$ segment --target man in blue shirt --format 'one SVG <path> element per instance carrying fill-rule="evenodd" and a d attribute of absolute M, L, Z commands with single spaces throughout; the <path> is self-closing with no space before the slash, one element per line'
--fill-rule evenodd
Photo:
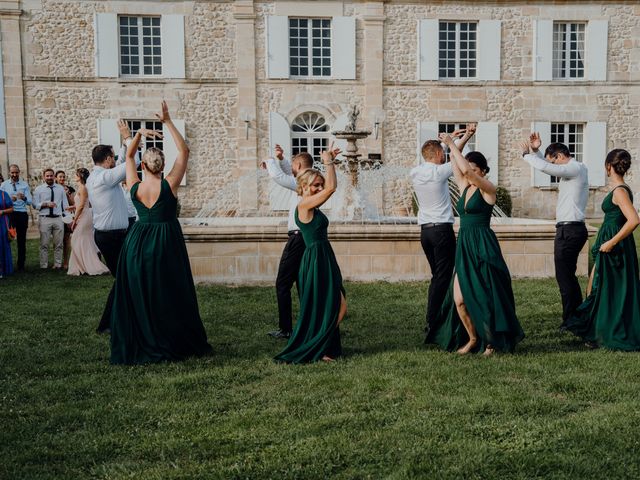
<path fill-rule="evenodd" d="M 5 192 L 11 197 L 14 209 L 10 216 L 10 220 L 17 232 L 17 247 L 18 251 L 17 266 L 17 271 L 24 271 L 25 266 L 26 248 L 26 236 L 28 225 L 28 212 L 27 207 L 32 205 L 32 197 L 28 183 L 20 179 L 20 169 L 18 165 L 12 164 L 9 168 L 9 174 L 10 178 L 2 183 L 0 187 Z"/>

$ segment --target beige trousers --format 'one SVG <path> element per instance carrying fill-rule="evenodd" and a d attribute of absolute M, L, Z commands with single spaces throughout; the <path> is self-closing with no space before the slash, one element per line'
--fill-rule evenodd
<path fill-rule="evenodd" d="M 53 218 L 42 216 L 39 217 L 40 245 L 40 268 L 48 268 L 48 260 L 49 244 L 53 239 L 54 251 L 54 267 L 62 267 L 63 257 L 64 224 L 61 217 Z"/>

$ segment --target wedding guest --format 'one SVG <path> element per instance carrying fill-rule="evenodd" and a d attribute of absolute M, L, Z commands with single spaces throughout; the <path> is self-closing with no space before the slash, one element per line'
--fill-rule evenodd
<path fill-rule="evenodd" d="M 128 228 L 130 228 L 137 219 L 137 213 L 132 201 L 131 196 L 128 189 L 125 181 L 121 182 L 122 192 L 126 202 L 128 215 Z M 119 154 L 116 157 L 116 165 L 118 165 L 125 162 L 127 147 L 124 143 L 122 143 Z M 138 149 L 135 156 L 136 161 L 139 165 L 140 161 L 140 152 Z"/>
<path fill-rule="evenodd" d="M 44 170 L 43 175 L 44 183 L 36 188 L 33 195 L 33 204 L 35 209 L 39 211 L 40 251 L 40 268 L 45 269 L 48 267 L 48 255 L 50 242 L 53 241 L 54 253 L 54 270 L 62 269 L 63 261 L 63 250 L 64 224 L 62 218 L 63 212 L 69 207 L 66 194 L 64 188 L 60 185 L 55 183 L 54 169 L 49 168 Z"/>
<path fill-rule="evenodd" d="M 288 339 L 292 331 L 292 321 L 293 317 L 292 308 L 291 289 L 294 283 L 298 284 L 298 275 L 300 264 L 305 248 L 304 241 L 294 217 L 299 198 L 292 195 L 288 218 L 288 239 L 281 256 L 276 281 L 276 292 L 279 315 L 279 329 L 268 333 L 271 337 Z M 291 161 L 285 160 L 283 150 L 280 145 L 275 145 L 275 158 L 270 158 L 263 163 L 262 167 L 267 169 L 269 175 L 275 183 L 293 192 L 297 191 L 296 177 L 302 172 L 313 166 L 313 158 L 308 152 L 298 153 Z"/>
<path fill-rule="evenodd" d="M 13 204 L 10 195 L 3 190 L 0 190 L 0 279 L 13 273 L 13 265 L 10 241 L 8 234 L 10 226 L 9 217 L 13 211 Z"/>
<path fill-rule="evenodd" d="M 126 179 L 139 219 L 131 228 L 122 248 L 116 275 L 114 300 L 111 321 L 111 364 L 138 364 L 168 360 L 181 360 L 191 356 L 205 355 L 212 351 L 201 320 L 188 256 L 180 224 L 177 218 L 177 193 L 187 166 L 189 151 L 184 140 L 171 120 L 167 105 L 163 100 L 161 114 L 156 116 L 168 129 L 178 149 L 174 165 L 168 175 L 163 179 L 165 161 L 164 152 L 154 147 L 147 149 L 142 156 L 143 182 L 138 177 L 134 156 L 141 138 L 139 130 L 128 148 L 126 159 Z M 159 131 L 150 133 L 159 137 Z"/>
<path fill-rule="evenodd" d="M 546 174 L 560 178 L 556 211 L 556 234 L 554 242 L 554 254 L 555 274 L 561 295 L 563 310 L 562 319 L 564 324 L 569 317 L 582 302 L 582 293 L 576 274 L 578 256 L 586 242 L 588 237 L 585 221 L 585 211 L 589 192 L 588 171 L 586 166 L 572 157 L 567 146 L 561 143 L 552 143 L 546 148 L 544 158 L 540 152 L 541 142 L 539 132 L 530 134 L 527 151 L 523 151 L 523 159 L 534 168 Z"/>
<path fill-rule="evenodd" d="M 55 171 L 55 179 L 56 183 L 63 187 L 66 195 L 69 208 L 67 209 L 71 212 L 75 210 L 74 199 L 75 189 L 72 187 L 66 184 L 66 173 L 62 170 Z M 63 269 L 68 269 L 68 265 L 71 246 L 71 232 L 70 223 L 63 222 L 64 224 L 63 251 Z M 62 215 L 64 220 L 65 216 L 70 215 L 70 213 L 63 211 Z"/>
<path fill-rule="evenodd" d="M 489 355 L 496 351 L 511 352 L 524 335 L 516 315 L 510 274 L 501 252 L 497 238 L 490 227 L 491 214 L 496 201 L 496 187 L 485 177 L 489 171 L 486 158 L 479 152 L 471 152 L 464 157 L 448 134 L 440 134 L 440 138 L 450 149 L 455 179 L 461 192 L 457 205 L 460 221 L 455 260 L 455 273 L 450 290 L 426 339 L 426 343 L 435 343 L 447 350 L 465 354 L 476 351 Z"/>
<path fill-rule="evenodd" d="M 631 165 L 631 155 L 624 149 L 613 149 L 606 157 L 605 164 L 610 191 L 601 204 L 605 216 L 592 249 L 594 263 L 587 291 L 587 299 L 566 319 L 566 328 L 582 338 L 592 347 L 600 346 L 614 350 L 635 351 L 640 350 L 640 285 L 637 253 L 633 233 L 640 222 L 638 214 L 633 205 L 633 195 L 630 187 L 623 180 Z"/>
<path fill-rule="evenodd" d="M 68 275 L 79 275 L 83 274 L 92 275 L 100 275 L 105 273 L 109 273 L 109 269 L 101 262 L 98 256 L 98 249 L 94 239 L 93 219 L 91 206 L 88 201 L 88 195 L 86 187 L 86 183 L 89 176 L 89 171 L 85 168 L 76 169 L 75 180 L 78 187 L 74 198 L 75 210 L 75 214 L 74 219 L 70 227 L 72 231 L 71 242 L 71 254 L 68 271 Z"/>
<path fill-rule="evenodd" d="M 0 185 L 0 189 L 6 192 L 10 197 L 13 204 L 13 211 L 10 216 L 10 222 L 16 230 L 17 236 L 17 261 L 16 266 L 18 272 L 24 271 L 25 267 L 26 253 L 26 237 L 29 217 L 27 207 L 32 205 L 32 197 L 29 185 L 26 181 L 20 179 L 20 169 L 18 165 L 13 164 L 9 166 L 9 179 L 5 181 Z"/>
<path fill-rule="evenodd" d="M 326 169 L 326 179 L 319 170 L 307 169 L 297 175 L 298 195 L 302 197 L 295 211 L 295 221 L 303 237 L 306 246 L 300 266 L 299 277 L 300 309 L 295 327 L 288 344 L 282 352 L 275 357 L 277 361 L 289 363 L 306 363 L 321 360 L 330 362 L 342 354 L 339 326 L 347 311 L 347 306 L 341 273 L 327 235 L 329 221 L 319 208 L 327 201 L 336 190 L 337 182 L 334 160 L 341 150 L 333 149 L 333 143 L 328 150 L 322 153 L 322 162 Z"/>

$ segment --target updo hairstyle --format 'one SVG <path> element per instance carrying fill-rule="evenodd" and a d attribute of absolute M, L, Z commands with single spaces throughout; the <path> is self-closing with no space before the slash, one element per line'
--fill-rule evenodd
<path fill-rule="evenodd" d="M 624 176 L 629 169 L 631 165 L 631 157 L 628 151 L 621 149 L 614 149 L 608 153 L 605 162 L 605 166 L 609 166 L 615 172 L 619 175 Z"/>
<path fill-rule="evenodd" d="M 76 173 L 80 180 L 81 184 L 85 185 L 89 175 L 89 170 L 83 167 L 82 167 L 77 169 L 75 173 Z"/>
<path fill-rule="evenodd" d="M 477 151 L 473 151 L 468 153 L 465 157 L 469 163 L 475 164 L 485 175 L 489 173 L 490 168 L 486 159 L 484 155 Z"/>
<path fill-rule="evenodd" d="M 296 179 L 297 185 L 296 191 L 299 196 L 302 196 L 305 188 L 315 181 L 316 177 L 321 177 L 324 184 L 324 177 L 320 171 L 313 168 L 311 168 L 304 171 L 298 175 Z"/>
<path fill-rule="evenodd" d="M 141 161 L 145 164 L 146 168 L 150 173 L 155 174 L 159 173 L 163 170 L 165 163 L 165 159 L 163 151 L 156 147 L 149 147 L 144 153 Z"/>

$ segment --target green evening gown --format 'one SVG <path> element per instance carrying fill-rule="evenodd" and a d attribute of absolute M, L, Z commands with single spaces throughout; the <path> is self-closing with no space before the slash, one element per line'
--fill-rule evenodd
<path fill-rule="evenodd" d="M 300 294 L 300 310 L 294 330 L 288 344 L 283 351 L 275 357 L 276 361 L 296 364 L 313 362 L 320 360 L 325 356 L 336 358 L 341 355 L 341 344 L 338 319 L 341 302 L 341 296 L 344 292 L 341 273 L 327 235 L 329 220 L 319 209 L 315 209 L 313 219 L 306 224 L 299 221 L 297 209 L 295 213 L 295 220 L 303 236 L 306 247 L 301 262 L 298 280 L 298 290 Z"/>
<path fill-rule="evenodd" d="M 456 246 L 455 269 L 465 304 L 477 332 L 478 340 L 477 351 L 484 351 L 489 345 L 497 351 L 510 352 L 514 350 L 516 344 L 524 338 L 524 333 L 516 316 L 510 273 L 502 255 L 497 238 L 490 227 L 490 220 L 493 207 L 484 200 L 478 188 L 464 204 L 468 188 L 467 186 L 457 204 L 457 209 L 460 214 L 460 227 Z M 455 351 L 468 343 L 468 335 L 458 315 L 453 296 L 453 278 L 448 293 L 439 311 L 437 321 L 427 334 L 425 343 L 433 343 L 448 351 Z"/>
<path fill-rule="evenodd" d="M 115 293 L 111 321 L 111 364 L 139 364 L 169 360 L 181 360 L 191 356 L 208 354 L 211 350 L 199 313 L 197 299 L 187 252 L 181 228 L 176 215 L 177 201 L 167 181 L 163 179 L 159 198 L 152 207 L 148 208 L 135 198 L 139 183 L 133 186 L 130 193 L 140 219 L 129 230 L 120 254 L 115 283 Z"/>
<path fill-rule="evenodd" d="M 594 260 L 594 274 L 591 293 L 566 322 L 566 328 L 587 341 L 609 349 L 631 351 L 640 350 L 640 287 L 638 262 L 633 234 L 628 236 L 620 242 L 607 254 L 599 251 L 601 245 L 615 236 L 627 220 L 620 208 L 613 203 L 613 190 L 603 199 L 602 206 L 605 216 L 592 249 L 592 253 Z M 620 187 L 627 189 L 632 202 L 633 198 L 631 190 L 625 185 Z"/>

